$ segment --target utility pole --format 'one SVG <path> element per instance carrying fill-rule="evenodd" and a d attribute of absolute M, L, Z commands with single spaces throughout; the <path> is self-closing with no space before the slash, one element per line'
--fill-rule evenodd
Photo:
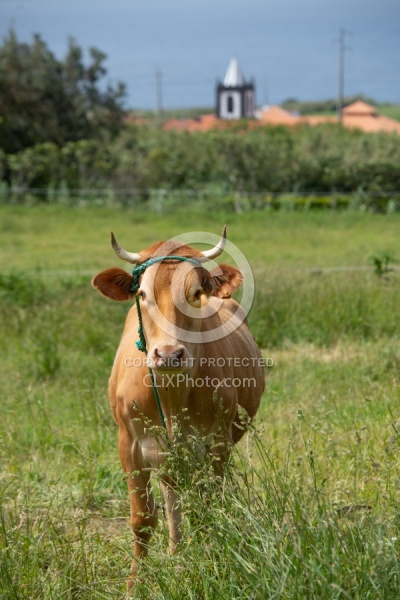
<path fill-rule="evenodd" d="M 344 77 L 345 55 L 345 37 L 346 33 L 344 29 L 340 29 L 339 42 L 339 70 L 338 89 L 337 112 L 338 119 L 339 123 L 342 123 L 342 113 L 344 98 Z"/>
<path fill-rule="evenodd" d="M 161 125 L 163 120 L 163 116 L 162 93 L 162 71 L 158 66 L 156 69 L 156 91 L 157 113 L 157 118 L 159 125 Z"/>
<path fill-rule="evenodd" d="M 269 80 L 267 74 L 264 78 L 263 83 L 264 83 L 263 90 L 263 97 L 264 95 L 263 101 L 264 105 L 268 105 L 269 103 Z"/>

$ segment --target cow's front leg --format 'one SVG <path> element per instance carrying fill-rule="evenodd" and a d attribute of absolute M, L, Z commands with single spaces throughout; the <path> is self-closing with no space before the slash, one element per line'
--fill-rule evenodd
<path fill-rule="evenodd" d="M 181 539 L 181 531 L 182 515 L 179 497 L 175 490 L 168 481 L 161 481 L 160 484 L 165 502 L 165 507 L 169 533 L 169 548 L 170 554 L 174 554 Z"/>
<path fill-rule="evenodd" d="M 148 471 L 143 470 L 143 463 L 139 447 L 125 428 L 119 428 L 118 445 L 121 464 L 123 469 L 127 476 L 127 481 L 130 498 L 130 522 L 134 537 L 134 558 L 132 563 L 131 572 L 127 584 L 128 590 L 134 586 L 140 559 L 144 558 L 148 553 L 148 547 L 153 531 L 157 524 L 157 511 L 153 496 L 151 492 L 150 483 L 150 475 Z"/>

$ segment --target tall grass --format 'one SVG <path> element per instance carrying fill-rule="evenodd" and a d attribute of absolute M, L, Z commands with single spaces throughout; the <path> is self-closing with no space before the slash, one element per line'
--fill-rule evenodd
<path fill-rule="evenodd" d="M 362 330 L 361 363 L 358 350 L 359 332 L 348 325 L 354 318 L 353 296 L 338 278 L 342 296 L 342 320 L 320 318 L 329 341 L 347 340 L 351 347 L 344 361 L 315 363 L 316 350 L 309 351 L 307 344 L 312 336 L 310 312 L 318 313 L 331 297 L 331 287 L 322 285 L 318 293 L 297 297 L 295 346 L 290 347 L 290 331 L 282 321 L 283 337 L 272 337 L 268 350 L 277 364 L 268 375 L 267 391 L 260 416 L 265 425 L 235 457 L 237 475 L 229 474 L 223 488 L 206 472 L 196 472 L 196 484 L 182 486 L 181 494 L 187 517 L 183 547 L 177 556 L 168 558 L 166 524 L 161 526 L 152 544 L 149 561 L 142 566 L 136 595 L 141 598 L 203 598 L 328 597 L 391 598 L 398 584 L 397 500 L 396 494 L 399 394 L 394 382 L 400 358 L 395 346 L 381 341 L 375 345 L 385 357 L 376 364 L 371 354 L 372 342 L 380 336 L 382 323 L 371 318 L 371 327 Z M 116 454 L 116 433 L 105 399 L 106 381 L 126 307 L 99 302 L 80 278 L 51 287 L 26 275 L 1 278 L 2 327 L 5 334 L 1 342 L 6 360 L 2 363 L 3 419 L 0 428 L 3 471 L 1 491 L 2 560 L 1 567 L 2 594 L 6 598 L 69 598 L 118 597 L 122 592 L 131 551 L 127 496 Z M 371 305 L 386 311 L 378 277 L 367 281 L 372 294 Z M 372 397 L 362 410 L 352 387 L 361 385 Z M 305 349 L 301 364 L 293 347 Z M 386 294 L 397 295 L 393 285 L 385 286 Z M 387 408 L 380 408 L 376 395 L 380 395 Z M 365 440 L 365 422 L 372 438 Z"/>
<path fill-rule="evenodd" d="M 290 277 L 277 273 L 269 274 L 268 280 L 259 284 L 251 318 L 252 331 L 261 347 L 281 346 L 287 343 L 307 342 L 322 346 L 330 346 L 342 339 L 361 340 L 378 340 L 383 337 L 390 337 L 400 332 L 400 313 L 398 309 L 398 299 L 400 291 L 400 276 L 395 272 L 392 277 L 380 281 L 374 273 L 363 271 L 326 272 L 317 270 L 311 273 L 307 272 L 294 273 Z"/>
<path fill-rule="evenodd" d="M 323 260 L 340 266 L 346 259 L 358 265 L 379 242 L 397 256 L 396 219 L 340 218 L 283 216 L 259 224 L 250 217 L 231 223 L 233 238 L 255 264 L 258 289 L 250 326 L 275 366 L 266 370 L 267 385 L 256 425 L 234 454 L 223 484 L 204 465 L 187 462 L 184 446 L 176 466 L 187 474 L 179 482 L 184 514 L 184 539 L 177 555 L 168 556 L 168 531 L 160 509 L 160 525 L 151 543 L 149 557 L 141 566 L 135 597 L 147 599 L 332 598 L 390 599 L 399 597 L 399 529 L 400 425 L 398 273 L 378 277 L 372 272 L 324 272 L 317 275 L 291 269 L 320 265 Z M 16 236 L 21 243 L 14 262 L 26 270 L 4 272 L 11 262 L 3 257 L 0 291 L 2 418 L 0 422 L 0 597 L 6 599 L 62 599 L 122 598 L 132 556 L 132 540 L 128 520 L 128 497 L 116 450 L 116 430 L 106 399 L 107 380 L 127 309 L 127 305 L 107 302 L 89 289 L 90 275 L 64 273 L 57 277 L 28 269 L 37 266 L 38 248 L 25 253 L 44 214 L 40 211 L 7 213 L 10 232 L 3 228 L 7 258 Z M 42 259 L 50 268 L 76 266 L 87 249 L 89 270 L 109 266 L 109 251 L 101 246 L 113 216 L 109 213 L 63 213 L 51 210 L 42 239 Z M 194 225 L 186 215 L 181 221 L 138 222 L 135 250 L 157 239 Z M 125 236 L 132 230 L 135 215 L 113 215 Z M 67 239 L 76 224 L 79 232 L 71 234 L 77 247 Z M 154 485 L 159 504 L 158 482 L 155 474 Z M 271 262 L 286 268 L 270 270 Z"/>

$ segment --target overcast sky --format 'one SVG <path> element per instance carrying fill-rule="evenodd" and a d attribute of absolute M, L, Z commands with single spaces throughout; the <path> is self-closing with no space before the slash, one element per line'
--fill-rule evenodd
<path fill-rule="evenodd" d="M 337 95 L 339 28 L 343 28 L 349 33 L 346 37 L 345 94 L 363 93 L 382 101 L 400 102 L 400 0 L 24 0 L 0 0 L 0 33 L 2 38 L 12 26 L 22 41 L 30 41 L 33 33 L 40 33 L 51 50 L 61 58 L 66 52 L 68 36 L 73 36 L 84 49 L 95 46 L 107 54 L 108 77 L 111 81 L 122 80 L 128 87 L 127 107 L 156 108 L 155 67 L 162 69 L 163 101 L 166 107 L 209 106 L 214 105 L 215 83 L 218 78 L 223 79 L 231 56 L 237 56 L 246 77 L 255 79 L 257 104 L 278 103 L 289 97 L 305 100 L 332 98 Z"/>

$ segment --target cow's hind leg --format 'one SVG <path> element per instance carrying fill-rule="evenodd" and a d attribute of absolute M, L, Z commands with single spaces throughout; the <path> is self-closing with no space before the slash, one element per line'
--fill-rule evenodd
<path fill-rule="evenodd" d="M 127 481 L 130 498 L 130 522 L 134 537 L 134 558 L 132 563 L 131 572 L 127 584 L 128 590 L 132 588 L 135 582 L 139 561 L 148 554 L 148 547 L 153 531 L 157 524 L 157 510 L 151 490 L 150 485 L 150 473 L 144 470 L 139 448 L 135 444 L 128 431 L 120 428 L 118 440 L 119 453 L 121 462 L 123 469 L 127 476 Z"/>
<path fill-rule="evenodd" d="M 170 554 L 174 554 L 181 539 L 181 529 L 182 517 L 179 497 L 173 487 L 166 481 L 161 481 L 160 486 L 164 497 L 166 514 L 169 532 L 169 546 Z"/>
<path fill-rule="evenodd" d="M 232 438 L 233 444 L 237 444 L 240 441 L 247 431 L 251 422 L 251 418 L 244 407 L 240 406 L 239 407 L 232 424 Z"/>

